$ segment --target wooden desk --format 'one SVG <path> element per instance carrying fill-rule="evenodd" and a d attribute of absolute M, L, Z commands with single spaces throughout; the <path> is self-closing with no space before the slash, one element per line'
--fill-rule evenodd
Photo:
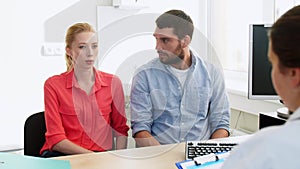
<path fill-rule="evenodd" d="M 157 146 L 137 148 L 96 153 L 76 155 L 65 156 L 61 157 L 56 157 L 55 159 L 69 160 L 71 164 L 72 169 L 123 169 L 121 168 L 131 169 L 178 169 L 175 165 L 176 162 L 183 161 L 185 158 L 185 143 L 181 143 L 177 144 L 173 144 Z M 238 143 L 243 141 L 249 137 L 247 134 L 246 136 L 242 136 L 232 137 L 220 139 L 208 140 L 207 142 L 221 141 L 228 142 L 236 142 Z"/>

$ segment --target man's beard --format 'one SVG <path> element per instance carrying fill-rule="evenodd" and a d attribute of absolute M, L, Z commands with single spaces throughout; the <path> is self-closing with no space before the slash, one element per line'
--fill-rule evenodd
<path fill-rule="evenodd" d="M 177 44 L 179 45 L 176 48 L 175 53 L 173 53 L 166 51 L 158 51 L 159 54 L 162 54 L 166 56 L 164 57 L 160 57 L 160 61 L 164 64 L 170 65 L 177 64 L 181 63 L 183 61 L 184 57 L 184 51 L 181 47 L 181 44 Z M 179 54 L 176 54 L 177 53 Z"/>

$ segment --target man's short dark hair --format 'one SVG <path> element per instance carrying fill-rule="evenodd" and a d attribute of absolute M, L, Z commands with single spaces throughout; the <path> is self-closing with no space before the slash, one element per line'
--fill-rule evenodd
<path fill-rule="evenodd" d="M 185 37 L 187 35 L 189 35 L 191 39 L 193 34 L 194 28 L 193 22 L 189 15 L 188 15 L 184 12 L 180 10 L 170 10 L 160 15 L 156 20 L 156 24 L 159 29 L 166 28 L 174 28 L 174 32 L 173 33 L 178 36 L 179 39 L 181 39 Z"/>

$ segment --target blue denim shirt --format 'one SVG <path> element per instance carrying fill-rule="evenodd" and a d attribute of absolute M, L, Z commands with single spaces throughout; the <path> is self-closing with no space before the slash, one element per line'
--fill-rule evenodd
<path fill-rule="evenodd" d="M 222 128 L 229 131 L 230 112 L 229 103 L 225 88 L 225 84 L 222 72 L 215 66 L 204 61 L 198 57 L 192 56 L 192 63 L 185 83 L 182 89 L 180 82 L 171 72 L 169 65 L 162 64 L 158 58 L 156 58 L 138 69 L 133 79 L 132 84 L 130 100 L 131 114 L 131 125 L 133 135 L 138 132 L 144 130 L 148 131 L 162 144 L 168 144 L 182 142 L 189 140 L 198 140 L 209 139 L 212 133 L 217 129 Z"/>

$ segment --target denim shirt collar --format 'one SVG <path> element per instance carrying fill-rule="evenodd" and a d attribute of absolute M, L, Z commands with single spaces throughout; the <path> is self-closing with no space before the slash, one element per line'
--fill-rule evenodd
<path fill-rule="evenodd" d="M 194 71 L 196 63 L 197 63 L 196 56 L 191 52 L 193 51 L 190 51 L 192 62 L 191 67 L 190 65 L 190 70 L 188 71 L 193 72 Z M 170 67 L 170 65 L 167 65 L 160 62 L 161 66 L 165 68 L 163 69 L 166 69 L 170 74 L 172 71 Z"/>

